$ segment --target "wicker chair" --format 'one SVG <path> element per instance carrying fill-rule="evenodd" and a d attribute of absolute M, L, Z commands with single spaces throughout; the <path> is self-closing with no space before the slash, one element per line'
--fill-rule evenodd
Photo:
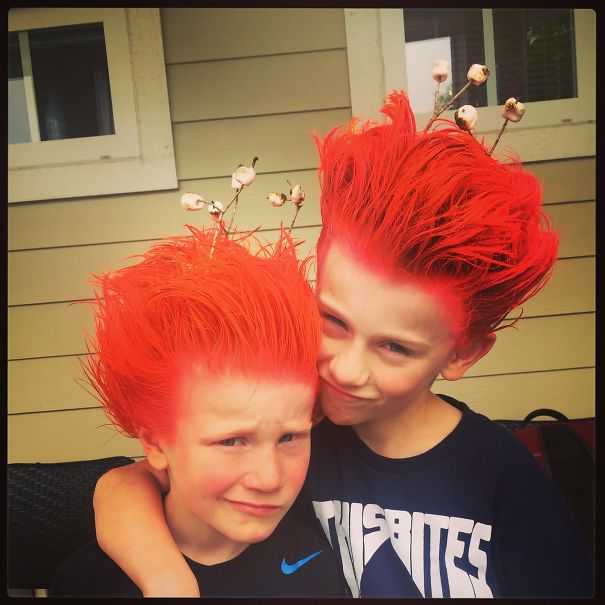
<path fill-rule="evenodd" d="M 95 485 L 99 477 L 112 468 L 129 464 L 135 461 L 127 457 L 113 457 L 104 459 L 59 463 L 8 463 L 7 493 L 8 588 L 16 595 L 25 590 L 46 589 L 51 585 L 57 567 L 74 551 L 95 536 L 92 500 Z"/>

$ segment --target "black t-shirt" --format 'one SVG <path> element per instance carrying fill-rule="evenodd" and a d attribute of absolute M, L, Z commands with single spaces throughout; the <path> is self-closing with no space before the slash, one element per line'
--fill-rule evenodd
<path fill-rule="evenodd" d="M 199 583 L 201 595 L 207 597 L 317 597 L 321 596 L 330 597 L 346 596 L 347 592 L 340 568 L 330 546 L 323 533 L 309 516 L 308 503 L 297 501 L 269 538 L 262 542 L 250 545 L 245 551 L 232 560 L 212 566 L 203 565 L 185 557 Z M 48 596 L 106 596 L 141 597 L 142 593 L 118 565 L 101 550 L 96 541 L 88 543 L 69 557 L 58 570 Z"/>

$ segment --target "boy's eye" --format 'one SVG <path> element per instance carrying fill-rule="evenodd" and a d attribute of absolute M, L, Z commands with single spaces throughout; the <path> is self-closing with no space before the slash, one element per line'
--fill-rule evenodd
<path fill-rule="evenodd" d="M 233 438 L 229 438 L 219 441 L 218 443 L 223 446 L 232 447 L 242 442 L 242 439 L 238 437 L 231 437 Z"/>
<path fill-rule="evenodd" d="M 407 349 L 401 345 L 397 344 L 399 343 L 390 342 L 385 345 L 385 348 L 389 351 L 398 355 L 409 355 L 410 353 L 409 349 Z"/>
<path fill-rule="evenodd" d="M 305 440 L 310 438 L 310 431 L 304 431 L 300 432 L 292 433 L 287 433 L 283 435 L 279 438 L 279 443 L 283 443 L 298 442 L 302 443 Z"/>
<path fill-rule="evenodd" d="M 327 321 L 336 326 L 346 329 L 346 325 L 343 321 L 336 317 L 328 313 L 323 313 L 323 316 Z"/>

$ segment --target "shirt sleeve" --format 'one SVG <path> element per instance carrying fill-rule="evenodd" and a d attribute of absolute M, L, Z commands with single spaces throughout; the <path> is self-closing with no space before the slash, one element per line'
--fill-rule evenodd
<path fill-rule="evenodd" d="M 593 595 L 593 562 L 568 503 L 552 480 L 540 467 L 527 449 L 512 436 L 507 434 L 506 453 L 507 462 L 502 467 L 495 500 L 497 508 L 497 541 L 499 552 L 502 597 L 585 597 Z"/>
<path fill-rule="evenodd" d="M 96 541 L 87 544 L 70 556 L 58 569 L 49 591 L 49 597 L 75 597 L 126 596 L 141 597 L 142 593 L 138 588 L 114 561 L 101 550 Z"/>

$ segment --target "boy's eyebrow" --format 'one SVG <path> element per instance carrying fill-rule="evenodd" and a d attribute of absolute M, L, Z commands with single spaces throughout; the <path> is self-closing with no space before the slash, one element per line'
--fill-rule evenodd
<path fill-rule="evenodd" d="M 225 436 L 229 435 L 234 436 L 245 436 L 253 434 L 257 429 L 263 425 L 263 420 L 259 419 L 258 421 L 244 425 L 234 423 L 231 425 L 227 421 L 223 426 L 219 426 L 212 432 L 215 434 L 221 436 Z M 311 429 L 312 425 L 312 421 L 306 422 L 293 421 L 291 422 L 285 422 L 281 429 L 284 432 L 300 433 L 305 432 Z"/>
<path fill-rule="evenodd" d="M 327 310 L 342 316 L 344 318 L 346 318 L 345 314 L 337 309 L 335 305 L 331 303 L 326 301 L 323 297 L 324 296 L 320 294 L 317 296 L 318 306 L 326 307 Z"/>
<path fill-rule="evenodd" d="M 392 341 L 424 350 L 430 349 L 430 344 L 420 340 L 401 335 L 377 333 L 372 335 L 374 339 Z M 345 314 L 340 311 L 332 304 L 323 300 L 320 294 L 317 298 L 318 302 L 318 306 L 325 308 L 326 311 L 337 315 L 344 320 L 345 323 L 349 323 Z"/>
<path fill-rule="evenodd" d="M 424 341 L 418 340 L 412 338 L 399 335 L 389 334 L 379 334 L 381 333 L 373 335 L 377 340 L 392 341 L 403 345 L 410 346 L 418 350 L 419 352 L 430 349 L 430 345 Z"/>

